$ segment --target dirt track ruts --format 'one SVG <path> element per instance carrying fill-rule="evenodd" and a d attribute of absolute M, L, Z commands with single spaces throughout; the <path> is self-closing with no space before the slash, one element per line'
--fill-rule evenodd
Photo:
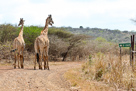
<path fill-rule="evenodd" d="M 27 67 L 23 69 L 13 69 L 13 66 L 0 67 L 0 91 L 70 91 L 70 85 L 63 76 L 64 73 L 68 70 L 72 68 L 76 67 L 80 65 L 80 63 L 76 62 L 64 62 L 60 64 L 56 63 L 50 66 L 50 70 L 39 70 L 37 66 L 37 70 L 33 70 L 33 66 Z"/>

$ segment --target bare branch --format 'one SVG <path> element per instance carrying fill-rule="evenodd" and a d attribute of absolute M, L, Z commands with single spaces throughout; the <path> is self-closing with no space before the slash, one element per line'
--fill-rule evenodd
<path fill-rule="evenodd" d="M 131 19 L 131 21 L 136 22 L 136 19 Z"/>

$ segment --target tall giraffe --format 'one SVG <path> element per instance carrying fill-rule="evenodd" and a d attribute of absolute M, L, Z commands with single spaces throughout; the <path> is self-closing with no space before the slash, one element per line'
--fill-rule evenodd
<path fill-rule="evenodd" d="M 24 21 L 23 18 L 20 18 L 20 22 L 19 22 L 18 26 L 22 25 L 19 33 L 18 37 L 14 39 L 13 43 L 13 47 L 14 49 L 10 52 L 15 52 L 14 55 L 15 59 L 14 64 L 14 68 L 16 68 L 16 61 L 18 61 L 18 67 L 19 69 L 21 64 L 21 68 L 24 68 L 23 62 L 24 60 L 23 53 L 25 46 L 25 44 L 23 36 L 23 31 L 24 23 L 25 19 Z"/>
<path fill-rule="evenodd" d="M 49 44 L 48 33 L 48 25 L 51 25 L 51 27 L 53 23 L 54 25 L 53 19 L 52 21 L 52 17 L 53 16 L 49 15 L 46 20 L 45 27 L 44 28 L 41 32 L 40 36 L 37 37 L 34 43 L 35 55 L 34 65 L 34 69 L 36 69 L 36 59 L 39 65 L 39 69 L 42 69 L 42 59 L 44 59 L 44 69 L 46 69 L 46 67 L 49 71 L 48 57 Z"/>

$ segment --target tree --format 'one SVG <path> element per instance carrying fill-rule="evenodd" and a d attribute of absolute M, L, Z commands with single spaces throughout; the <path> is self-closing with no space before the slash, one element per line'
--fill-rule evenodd
<path fill-rule="evenodd" d="M 81 29 L 83 29 L 83 26 L 78 27 Z"/>
<path fill-rule="evenodd" d="M 66 57 L 67 57 L 68 53 L 71 49 L 75 47 L 79 47 L 81 45 L 82 41 L 88 38 L 90 38 L 90 36 L 84 35 L 74 35 L 76 36 L 72 36 L 68 41 L 69 41 L 69 45 L 66 52 L 64 53 L 63 53 L 62 57 L 63 55 L 63 60 L 61 61 L 65 61 Z"/>

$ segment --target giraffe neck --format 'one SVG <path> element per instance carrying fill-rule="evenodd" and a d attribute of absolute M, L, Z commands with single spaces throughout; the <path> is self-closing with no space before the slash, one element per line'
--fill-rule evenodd
<path fill-rule="evenodd" d="M 48 35 L 48 20 L 47 18 L 46 23 L 44 28 L 41 32 L 41 35 Z"/>
<path fill-rule="evenodd" d="M 19 36 L 23 36 L 23 29 L 24 25 L 22 24 L 20 31 Z"/>

